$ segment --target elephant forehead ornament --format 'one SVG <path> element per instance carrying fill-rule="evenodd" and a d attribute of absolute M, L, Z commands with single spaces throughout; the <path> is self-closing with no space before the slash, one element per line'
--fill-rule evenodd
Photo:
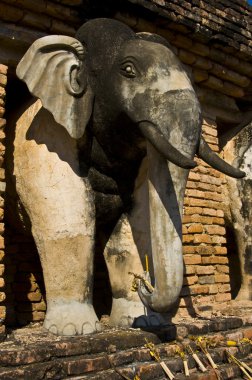
<path fill-rule="evenodd" d="M 168 312 L 179 296 L 183 280 L 183 269 L 181 233 L 181 218 L 184 193 L 189 169 L 196 165 L 193 159 L 195 153 L 214 168 L 230 176 L 241 179 L 244 173 L 226 163 L 210 149 L 201 135 L 201 111 L 195 92 L 185 71 L 165 39 L 157 35 L 148 33 L 135 33 L 128 27 L 118 21 L 107 19 L 95 19 L 84 24 L 77 33 L 75 38 L 64 36 L 48 36 L 35 41 L 17 66 L 17 74 L 27 85 L 31 93 L 37 98 L 18 120 L 14 145 L 14 170 L 17 192 L 31 222 L 33 235 L 41 258 L 47 295 L 47 311 L 44 326 L 53 333 L 66 335 L 83 334 L 96 331 L 98 320 L 92 305 L 92 291 L 94 240 L 98 230 L 108 223 L 112 232 L 107 233 L 104 246 L 104 254 L 108 269 L 113 298 L 110 320 L 111 325 L 129 325 L 133 319 L 144 313 L 143 302 L 151 311 Z M 152 258 L 151 274 L 154 291 L 146 292 L 139 286 L 139 295 L 131 292 L 130 270 L 140 274 L 144 272 L 142 263 L 145 252 Z"/>

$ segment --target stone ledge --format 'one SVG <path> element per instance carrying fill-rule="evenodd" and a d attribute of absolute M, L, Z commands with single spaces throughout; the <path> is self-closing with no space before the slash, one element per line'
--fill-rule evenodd
<path fill-rule="evenodd" d="M 221 344 L 210 350 L 213 359 L 219 366 L 220 373 L 227 379 L 234 379 L 240 375 L 239 369 L 233 365 L 228 364 L 225 356 L 226 340 L 237 340 L 252 337 L 252 320 L 249 313 L 243 317 L 227 315 L 210 320 L 202 319 L 185 320 L 173 325 L 164 326 L 154 332 L 145 332 L 138 329 L 108 329 L 100 333 L 82 337 L 58 337 L 44 331 L 40 325 L 16 330 L 8 336 L 7 340 L 0 345 L 0 377 L 4 379 L 31 379 L 35 380 L 47 378 L 60 379 L 91 379 L 95 380 L 108 379 L 121 379 L 120 372 L 132 379 L 137 372 L 141 379 L 163 379 L 164 375 L 159 364 L 152 361 L 148 350 L 144 347 L 145 339 L 155 343 L 160 356 L 174 373 L 178 379 L 184 379 L 182 362 L 180 358 L 175 355 L 176 347 L 174 340 L 176 338 L 178 343 L 189 344 L 196 349 L 195 343 L 188 340 L 188 335 L 209 335 L 216 338 Z M 208 372 L 202 375 L 197 369 L 193 358 L 189 356 L 190 379 L 199 380 L 213 380 L 214 373 L 208 365 Z M 250 365 L 252 360 L 251 356 L 252 348 L 251 344 L 243 344 L 242 346 L 232 347 L 232 353 Z M 199 353 L 200 358 L 205 361 L 203 355 Z M 247 308 L 247 312 L 252 310 Z"/>

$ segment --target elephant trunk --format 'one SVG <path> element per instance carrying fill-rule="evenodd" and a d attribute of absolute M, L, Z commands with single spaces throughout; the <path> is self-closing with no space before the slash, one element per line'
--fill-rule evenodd
<path fill-rule="evenodd" d="M 182 225 L 181 220 L 184 192 L 188 174 L 188 170 L 178 167 L 172 163 L 167 161 L 165 157 L 158 152 L 155 147 L 147 141 L 147 153 L 149 165 L 148 181 L 150 213 L 150 230 L 152 246 L 152 251 L 155 281 L 154 291 L 150 293 L 144 291 L 143 287 L 139 287 L 139 295 L 145 305 L 147 305 L 153 310 L 157 312 L 167 312 L 178 298 L 183 282 L 182 232 Z"/>

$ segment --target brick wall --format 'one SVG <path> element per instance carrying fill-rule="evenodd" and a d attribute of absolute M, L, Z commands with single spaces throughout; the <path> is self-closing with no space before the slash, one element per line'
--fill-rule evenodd
<path fill-rule="evenodd" d="M 29 323 L 44 320 L 46 307 L 45 300 L 45 294 L 42 270 L 37 250 L 32 238 L 28 236 L 20 234 L 13 230 L 10 225 L 6 224 L 5 241 L 6 248 L 5 269 L 5 275 L 6 287 L 5 285 L 6 297 L 5 303 L 6 309 L 6 322 L 7 326 L 25 325 Z"/>
<path fill-rule="evenodd" d="M 185 271 L 184 284 L 181 295 L 180 312 L 183 316 L 199 310 L 204 310 L 204 306 L 208 306 L 214 303 L 227 301 L 231 300 L 229 270 L 229 261 L 227 256 L 226 239 L 223 198 L 223 187 L 225 184 L 225 176 L 212 168 L 200 159 L 196 159 L 198 166 L 190 172 L 185 195 L 184 206 L 183 229 L 183 240 Z M 215 121 L 208 118 L 203 120 L 203 134 L 205 139 L 214 151 L 218 151 L 218 136 L 217 127 Z"/>
<path fill-rule="evenodd" d="M 5 175 L 3 167 L 5 148 L 3 141 L 5 137 L 4 128 L 5 128 L 6 120 L 4 119 L 5 107 L 5 89 L 7 82 L 7 66 L 0 64 L 0 339 L 5 333 L 5 327 L 4 323 L 6 310 L 3 304 L 5 297 L 5 292 L 4 285 L 5 287 L 4 271 L 5 267 L 4 258 L 5 254 L 4 249 L 4 237 L 3 239 L 4 229 L 3 217 L 4 215 L 4 201 L 3 194 L 5 190 Z"/>
<path fill-rule="evenodd" d="M 58 34 L 74 35 L 77 26 L 81 23 L 78 11 L 73 7 L 81 1 L 71 1 L 67 2 L 73 6 L 53 2 L 49 0 L 40 0 L 35 2 L 28 0 L 1 0 L 0 5 L 1 21 L 12 22 L 17 26 L 22 25 L 32 29 L 44 31 L 50 34 Z"/>

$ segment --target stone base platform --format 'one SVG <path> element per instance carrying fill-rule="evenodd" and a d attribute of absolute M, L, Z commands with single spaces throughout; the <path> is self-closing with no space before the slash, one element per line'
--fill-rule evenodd
<path fill-rule="evenodd" d="M 234 347 L 227 347 L 227 341 L 232 340 L 238 342 L 243 338 L 252 339 L 252 308 L 239 306 L 235 305 L 229 305 L 226 310 L 222 310 L 221 316 L 206 318 L 196 318 L 189 320 L 181 320 L 175 323 L 159 326 L 155 331 L 149 332 L 138 329 L 119 329 L 105 328 L 102 332 L 82 337 L 58 337 L 47 332 L 39 324 L 20 329 L 13 330 L 0 345 L 0 378 L 5 380 L 12 379 L 42 380 L 47 379 L 76 379 L 108 380 L 133 379 L 137 374 L 142 380 L 167 379 L 160 365 L 152 359 L 148 349 L 144 347 L 146 340 L 155 344 L 161 358 L 168 366 L 178 380 L 188 379 L 192 380 L 237 379 L 244 378 L 237 364 L 229 364 L 224 350 L 227 349 L 238 358 L 252 367 L 252 345 L 248 343 L 239 344 Z M 182 359 L 176 354 L 177 345 L 190 343 L 191 347 L 196 348 L 195 343 L 188 338 L 200 335 L 205 335 L 216 340 L 216 346 L 209 350 L 215 362 L 218 366 L 217 370 L 212 369 L 203 353 L 197 352 L 207 368 L 207 372 L 201 372 L 191 355 L 188 359 L 190 372 L 190 377 L 184 377 Z"/>

